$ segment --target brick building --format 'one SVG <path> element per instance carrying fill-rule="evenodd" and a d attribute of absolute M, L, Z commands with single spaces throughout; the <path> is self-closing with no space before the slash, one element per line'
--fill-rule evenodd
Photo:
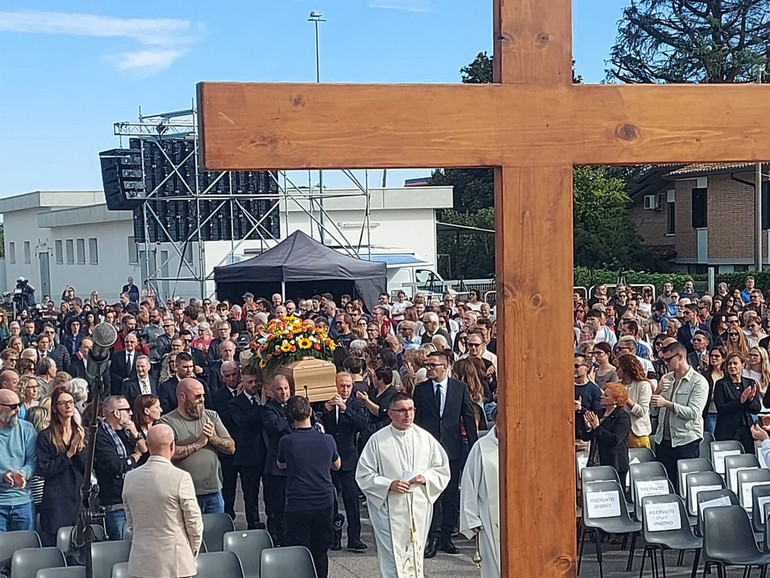
<path fill-rule="evenodd" d="M 693 273 L 704 273 L 708 267 L 715 267 L 718 273 L 747 270 L 753 265 L 754 203 L 755 164 L 748 163 L 706 164 L 658 166 L 651 169 L 629 191 L 632 201 L 630 209 L 632 217 L 645 244 L 656 248 L 671 256 L 671 261 L 677 270 Z M 763 262 L 770 264 L 768 256 L 768 238 L 770 230 L 770 165 L 766 163 L 763 167 L 763 192 L 762 196 Z"/>

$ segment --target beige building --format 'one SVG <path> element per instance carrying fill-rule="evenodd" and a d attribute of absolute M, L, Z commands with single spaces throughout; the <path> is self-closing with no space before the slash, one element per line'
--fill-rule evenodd
<path fill-rule="evenodd" d="M 718 273 L 749 270 L 754 262 L 754 203 L 755 163 L 724 163 L 665 166 L 658 166 L 647 172 L 629 192 L 632 200 L 631 215 L 645 243 L 664 252 L 681 272 L 704 273 L 708 267 L 715 267 Z M 763 263 L 770 263 L 768 256 L 768 237 L 770 229 L 770 163 L 763 166 Z"/>

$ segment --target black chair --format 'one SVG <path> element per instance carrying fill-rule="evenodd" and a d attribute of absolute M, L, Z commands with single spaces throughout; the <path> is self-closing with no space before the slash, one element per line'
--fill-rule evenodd
<path fill-rule="evenodd" d="M 237 555 L 233 552 L 212 552 L 198 555 L 197 560 L 197 578 L 243 578 L 243 571 Z M 287 578 L 294 576 L 288 572 L 284 572 L 282 578 Z"/>
<path fill-rule="evenodd" d="M 758 549 L 749 519 L 744 509 L 738 505 L 732 505 L 723 507 L 707 508 L 704 512 L 704 529 L 703 554 L 705 563 L 704 574 L 711 565 L 716 565 L 718 570 L 718 578 L 725 578 L 727 566 L 742 566 L 746 572 L 752 565 L 765 566 L 770 564 L 770 553 L 763 552 Z"/>
<path fill-rule="evenodd" d="M 715 471 L 712 464 L 707 458 L 690 458 L 688 459 L 681 459 L 677 461 L 677 472 L 679 487 L 679 495 L 687 501 L 686 476 L 690 473 Z"/>
<path fill-rule="evenodd" d="M 128 562 L 122 562 L 114 565 L 111 572 L 111 578 L 130 578 L 128 571 Z"/>
<path fill-rule="evenodd" d="M 738 494 L 737 479 L 738 472 L 748 469 L 759 469 L 759 462 L 757 458 L 754 454 L 742 454 L 740 455 L 729 455 L 724 458 L 726 487 L 732 490 Z"/>
<path fill-rule="evenodd" d="M 651 462 L 655 461 L 655 455 L 653 451 L 649 448 L 642 447 L 640 448 L 629 448 L 628 452 L 629 460 L 630 465 Z"/>
<path fill-rule="evenodd" d="M 603 578 L 602 539 L 602 533 L 609 534 L 631 534 L 632 538 L 627 565 L 627 572 L 632 567 L 636 536 L 641 530 L 641 524 L 630 518 L 621 486 L 615 481 L 600 481 L 598 482 L 584 482 L 582 499 L 583 503 L 583 522 L 584 528 L 579 545 L 578 574 L 581 566 L 586 531 L 593 531 L 596 545 L 596 554 L 601 578 Z M 612 505 L 599 515 L 591 512 L 596 508 L 593 507 L 592 494 L 602 493 L 604 498 L 612 501 Z"/>
<path fill-rule="evenodd" d="M 63 526 L 58 529 L 56 539 L 56 547 L 60 549 L 65 555 L 65 557 L 73 550 L 73 532 L 76 528 L 73 526 Z M 102 541 L 106 540 L 106 533 L 103 527 L 97 524 L 92 524 L 91 526 L 96 541 Z"/>
<path fill-rule="evenodd" d="M 699 456 L 704 457 L 710 458 L 711 454 L 710 444 L 714 441 L 714 436 L 708 430 L 704 430 L 702 439 L 699 445 Z"/>
<path fill-rule="evenodd" d="M 664 550 L 669 549 L 683 551 L 694 550 L 695 554 L 690 578 L 696 577 L 699 558 L 702 546 L 702 539 L 695 536 L 692 531 L 689 523 L 687 510 L 681 497 L 675 494 L 670 495 L 650 496 L 642 498 L 641 509 L 645 510 L 657 506 L 671 506 L 677 510 L 679 522 L 678 527 L 674 524 L 668 529 L 655 524 L 648 518 L 643 524 L 643 534 L 646 545 L 640 572 L 640 578 L 643 574 L 646 554 L 649 553 L 653 577 L 657 577 L 657 551 L 660 551 L 661 565 L 663 572 L 663 578 L 666 578 Z"/>
<path fill-rule="evenodd" d="M 764 537 L 763 544 L 765 552 L 770 552 L 770 503 L 766 503 L 763 507 L 764 517 L 765 521 L 764 530 Z"/>
<path fill-rule="evenodd" d="M 730 505 L 740 505 L 737 497 L 733 491 L 723 487 L 723 489 L 703 491 L 699 492 L 697 496 L 697 502 L 696 507 L 698 511 L 698 521 L 696 525 L 696 535 L 700 536 L 704 536 L 703 513 L 708 507 L 722 507 Z"/>
<path fill-rule="evenodd" d="M 618 472 L 614 467 L 605 465 L 585 467 L 582 471 L 582 482 L 583 484 L 600 481 L 616 481 L 621 488 L 625 488 L 625 480 L 621 480 Z M 626 505 L 628 512 L 633 512 L 634 507 L 633 504 L 627 501 Z"/>
<path fill-rule="evenodd" d="M 634 485 L 635 486 L 634 501 L 635 508 L 633 518 L 640 522 L 643 522 L 643 512 L 640 510 L 642 499 L 648 496 L 655 496 L 671 494 L 675 493 L 672 485 L 669 479 L 664 476 L 658 476 L 639 480 L 635 480 Z"/>
<path fill-rule="evenodd" d="M 228 532 L 224 535 L 223 542 L 223 548 L 225 552 L 232 552 L 236 554 L 240 560 L 245 578 L 259 578 L 260 574 L 260 564 L 262 551 L 273 547 L 273 542 L 271 537 L 266 530 L 249 530 L 247 531 L 238 531 Z"/>
<path fill-rule="evenodd" d="M 735 490 L 741 504 L 747 511 L 752 511 L 754 506 L 752 498 L 753 487 L 760 488 L 764 486 L 770 485 L 770 470 L 763 468 L 750 469 L 738 471 L 736 476 L 737 480 L 737 489 Z"/>
<path fill-rule="evenodd" d="M 39 535 L 34 530 L 27 530 L 23 531 L 18 531 L 0 532 L 0 568 L 5 567 L 10 564 L 15 551 L 26 548 L 41 548 L 41 543 Z"/>
<path fill-rule="evenodd" d="M 202 514 L 202 519 L 204 527 L 203 536 L 208 552 L 221 552 L 223 549 L 223 538 L 226 533 L 235 530 L 233 520 L 225 513 Z"/>
<path fill-rule="evenodd" d="M 697 496 L 699 492 L 718 489 L 722 489 L 725 487 L 723 478 L 717 472 L 695 472 L 686 474 L 686 485 L 688 512 L 692 515 L 697 515 Z"/>
<path fill-rule="evenodd" d="M 741 443 L 736 440 L 723 440 L 710 443 L 710 451 L 711 461 L 714 466 L 714 471 L 720 474 L 724 475 L 725 471 L 724 464 L 724 458 L 729 455 L 738 455 L 744 453 L 744 449 Z"/>
<path fill-rule="evenodd" d="M 93 567 L 93 577 L 105 577 L 110 576 L 114 565 L 123 562 L 128 562 L 132 542 L 125 540 L 119 541 L 99 542 L 91 544 L 91 552 Z"/>
<path fill-rule="evenodd" d="M 262 551 L 260 566 L 260 578 L 317 578 L 314 564 L 309 550 L 303 546 L 291 546 L 279 548 L 270 548 Z"/>
<path fill-rule="evenodd" d="M 86 570 L 84 566 L 72 566 L 68 567 L 49 568 L 38 570 L 34 578 L 86 578 Z"/>
<path fill-rule="evenodd" d="M 66 561 L 62 552 L 57 547 L 45 547 L 41 548 L 28 548 L 17 550 L 13 555 L 11 565 L 11 574 L 12 578 L 35 578 L 38 570 L 49 568 L 66 567 Z"/>
<path fill-rule="evenodd" d="M 764 532 L 765 525 L 764 510 L 764 506 L 770 503 L 770 485 L 758 485 L 751 488 L 752 500 L 752 508 L 751 512 L 754 530 L 755 532 Z"/>
<path fill-rule="evenodd" d="M 667 476 L 665 468 L 662 463 L 654 461 L 646 461 L 633 464 L 629 466 L 630 497 L 632 502 L 637 503 L 635 498 L 636 482 L 646 480 L 664 478 Z M 648 449 L 646 448 L 632 448 L 635 449 Z"/>

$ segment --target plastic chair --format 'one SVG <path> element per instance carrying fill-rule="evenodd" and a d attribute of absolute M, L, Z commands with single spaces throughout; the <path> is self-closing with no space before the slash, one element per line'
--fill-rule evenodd
<path fill-rule="evenodd" d="M 629 448 L 628 451 L 629 460 L 629 464 L 634 464 L 646 463 L 655 461 L 655 454 L 651 449 L 642 447 L 643 448 Z"/>
<path fill-rule="evenodd" d="M 665 468 L 662 463 L 654 461 L 648 461 L 633 464 L 629 466 L 630 496 L 632 502 L 636 505 L 635 492 L 635 483 L 639 481 L 663 478 L 667 476 Z M 631 448 L 634 449 L 648 449 L 646 448 Z"/>
<path fill-rule="evenodd" d="M 128 521 L 126 521 L 123 525 L 122 531 L 123 539 L 124 540 L 132 541 L 133 537 L 133 532 L 129 528 Z"/>
<path fill-rule="evenodd" d="M 617 481 L 584 482 L 583 493 L 583 523 L 586 530 L 593 530 L 595 539 L 597 561 L 599 565 L 600 578 L 603 578 L 602 542 L 602 533 L 611 534 L 632 534 L 632 539 L 627 566 L 627 571 L 632 567 L 636 536 L 641 530 L 641 524 L 630 518 L 621 486 Z M 608 510 L 601 516 L 592 515 L 591 500 L 591 495 L 597 493 L 604 493 L 606 497 L 615 499 L 618 506 Z M 586 532 L 584 531 L 581 537 L 579 550 L 578 565 L 579 574 Z"/>
<path fill-rule="evenodd" d="M 86 578 L 86 569 L 82 566 L 69 566 L 71 567 L 50 568 L 42 569 L 37 571 L 35 578 Z"/>
<path fill-rule="evenodd" d="M 111 573 L 111 578 L 130 578 L 128 571 L 128 562 L 121 562 L 113 565 Z"/>
<path fill-rule="evenodd" d="M 755 469 L 759 468 L 759 463 L 757 457 L 753 454 L 742 454 L 740 455 L 729 455 L 724 458 L 726 486 L 738 494 L 737 481 L 737 473 L 745 469 Z"/>
<path fill-rule="evenodd" d="M 764 486 L 770 485 L 770 470 L 762 468 L 753 468 L 755 469 L 742 470 L 737 472 L 737 488 L 736 493 L 742 506 L 748 511 L 752 511 L 754 506 L 752 495 L 754 487 L 760 488 Z"/>
<path fill-rule="evenodd" d="M 687 500 L 686 478 L 687 474 L 695 472 L 705 472 L 714 471 L 712 463 L 707 458 L 692 458 L 688 459 L 681 459 L 677 461 L 677 471 L 679 491 L 680 496 Z"/>
<path fill-rule="evenodd" d="M 62 552 L 57 547 L 44 547 L 42 548 L 28 548 L 17 550 L 13 555 L 11 565 L 11 576 L 14 578 L 35 578 L 38 570 L 47 568 L 66 567 L 66 561 Z"/>
<path fill-rule="evenodd" d="M 621 481 L 618 473 L 613 466 L 601 465 L 599 466 L 595 466 L 587 467 L 582 470 L 582 480 L 583 484 L 601 481 L 616 481 L 621 488 L 625 487 L 624 482 Z M 629 512 L 633 512 L 633 503 L 626 502 L 626 505 Z"/>
<path fill-rule="evenodd" d="M 39 535 L 33 530 L 0 532 L 0 568 L 9 565 L 15 551 L 26 548 L 41 548 L 41 543 Z"/>
<path fill-rule="evenodd" d="M 223 540 L 224 534 L 235 530 L 233 521 L 226 513 L 214 513 L 210 514 L 203 514 L 202 519 L 204 527 L 203 538 L 206 543 L 208 552 L 221 552 L 223 549 Z"/>
<path fill-rule="evenodd" d="M 649 553 L 653 577 L 657 574 L 657 551 L 660 551 L 661 564 L 664 578 L 666 577 L 664 550 L 669 549 L 682 551 L 694 549 L 695 553 L 691 574 L 691 578 L 696 577 L 699 558 L 702 546 L 702 539 L 695 536 L 688 521 L 687 511 L 681 497 L 675 494 L 669 495 L 649 496 L 642 498 L 641 509 L 662 505 L 674 505 L 679 513 L 679 528 L 672 527 L 670 530 L 655 528 L 648 519 L 643 525 L 643 534 L 646 545 L 642 560 L 640 572 L 640 578 L 643 574 L 645 561 L 645 555 Z"/>
<path fill-rule="evenodd" d="M 93 565 L 93 577 L 106 577 L 111 575 L 113 566 L 121 562 L 128 562 L 132 542 L 125 540 L 119 541 L 99 542 L 91 544 L 91 553 Z"/>
<path fill-rule="evenodd" d="M 60 549 L 66 556 L 70 553 L 73 547 L 72 541 L 73 537 L 72 534 L 75 527 L 73 526 L 63 526 L 58 529 L 56 540 L 56 547 Z M 102 541 L 106 540 L 106 533 L 103 527 L 97 524 L 92 524 L 91 526 L 94 536 L 97 541 Z"/>
<path fill-rule="evenodd" d="M 289 546 L 291 547 L 271 548 L 262 551 L 260 566 L 260 574 L 261 578 L 317 578 L 317 576 L 311 555 L 308 549 L 303 546 Z"/>
<path fill-rule="evenodd" d="M 737 497 L 732 490 L 724 488 L 716 490 L 701 491 L 697 496 L 698 521 L 696 525 L 696 535 L 700 536 L 704 536 L 703 512 L 710 507 L 721 507 L 729 505 L 740 505 Z"/>
<path fill-rule="evenodd" d="M 718 578 L 725 578 L 727 566 L 743 566 L 745 570 L 753 565 L 764 566 L 770 563 L 770 553 L 763 552 L 758 549 L 750 522 L 744 509 L 738 505 L 732 505 L 718 508 L 707 508 L 704 512 L 704 529 L 703 556 L 706 564 L 704 570 L 704 574 L 712 564 L 717 566 L 718 572 Z"/>
<path fill-rule="evenodd" d="M 693 472 L 686 475 L 686 485 L 688 512 L 692 515 L 697 515 L 697 494 L 702 491 L 721 489 L 725 487 L 723 478 L 717 472 Z"/>
<path fill-rule="evenodd" d="M 241 531 L 227 532 L 223 538 L 223 548 L 225 552 L 232 552 L 236 554 L 240 560 L 245 578 L 259 578 L 260 574 L 260 568 L 261 554 L 263 550 L 273 547 L 273 542 L 271 537 L 266 530 L 250 530 L 248 531 Z"/>
<path fill-rule="evenodd" d="M 637 490 L 634 495 L 634 504 L 635 506 L 633 518 L 640 522 L 643 522 L 643 511 L 641 511 L 642 499 L 647 496 L 654 496 L 671 494 L 675 494 L 673 486 L 666 476 L 658 476 L 635 480 L 634 484 Z"/>
<path fill-rule="evenodd" d="M 197 578 L 243 578 L 243 571 L 237 555 L 233 552 L 228 552 L 220 551 L 201 554 L 197 557 Z M 291 573 L 284 571 L 283 578 L 294 577 Z"/>
<path fill-rule="evenodd" d="M 752 508 L 751 512 L 753 524 L 755 532 L 764 532 L 765 525 L 764 510 L 764 506 L 770 502 L 770 485 L 758 485 L 751 488 L 752 502 Z"/>
<path fill-rule="evenodd" d="M 736 440 L 726 440 L 722 441 L 715 441 L 710 444 L 710 453 L 712 464 L 714 465 L 714 469 L 717 473 L 724 474 L 724 458 L 728 455 L 738 455 L 744 453 L 744 449 L 741 443 Z"/>
<path fill-rule="evenodd" d="M 703 437 L 699 445 L 699 456 L 704 457 L 709 457 L 710 459 L 711 453 L 710 444 L 715 441 L 712 433 L 704 429 L 703 433 Z"/>

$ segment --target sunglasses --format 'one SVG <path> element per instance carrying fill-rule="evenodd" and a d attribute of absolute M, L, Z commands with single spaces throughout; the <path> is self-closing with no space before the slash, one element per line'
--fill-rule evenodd
<path fill-rule="evenodd" d="M 12 404 L 0 404 L 1 405 L 5 407 L 7 407 L 13 411 L 17 410 L 21 405 L 20 403 L 14 403 Z"/>
<path fill-rule="evenodd" d="M 671 362 L 674 358 L 678 357 L 679 354 L 674 354 L 674 355 L 667 357 L 662 357 L 661 359 L 667 364 Z"/>
<path fill-rule="evenodd" d="M 739 333 L 735 332 L 730 332 L 728 335 L 731 337 L 735 337 L 739 336 Z"/>

